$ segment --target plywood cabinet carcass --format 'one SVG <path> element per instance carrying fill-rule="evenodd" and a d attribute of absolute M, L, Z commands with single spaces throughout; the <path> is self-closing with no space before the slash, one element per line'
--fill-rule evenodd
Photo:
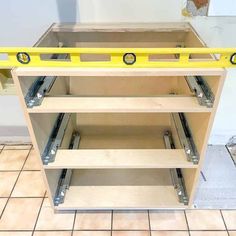
<path fill-rule="evenodd" d="M 17 68 L 13 70 L 13 75 L 25 114 L 33 144 L 40 160 L 46 186 L 52 206 L 59 210 L 92 209 L 101 209 L 188 208 L 192 207 L 201 168 L 204 159 L 206 147 L 219 99 L 225 76 L 225 70 L 220 68 L 136 68 L 125 68 L 100 68 L 61 67 Z M 42 37 L 35 47 L 59 47 L 102 48 L 149 48 L 206 47 L 189 24 L 185 23 L 126 25 L 62 25 L 54 24 Z M 110 60 L 110 54 L 82 54 L 80 60 L 96 63 Z M 177 59 L 178 55 L 172 54 L 163 55 L 153 54 L 149 59 L 155 61 L 172 61 Z M 67 55 L 45 55 L 51 60 L 55 58 L 65 60 Z M 193 55 L 192 59 L 198 60 L 202 55 Z M 216 60 L 210 54 L 206 59 Z M 132 55 L 126 60 L 133 61 Z"/>

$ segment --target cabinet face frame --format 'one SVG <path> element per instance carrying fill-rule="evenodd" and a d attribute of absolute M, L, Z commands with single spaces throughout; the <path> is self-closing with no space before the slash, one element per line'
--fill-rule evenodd
<path fill-rule="evenodd" d="M 188 206 L 165 206 L 164 208 L 192 208 L 195 193 L 200 175 L 200 171 L 202 167 L 207 146 L 207 143 L 219 101 L 225 78 L 227 72 L 223 69 L 207 69 L 203 68 L 185 69 L 178 69 L 172 68 L 166 69 L 162 68 L 148 69 L 111 69 L 107 68 L 101 69 L 71 68 L 14 68 L 12 72 L 13 77 L 24 113 L 33 145 L 38 156 L 41 160 L 40 155 L 41 151 L 40 144 L 36 139 L 35 132 L 32 122 L 31 115 L 37 115 L 38 111 L 32 113 L 26 106 L 24 98 L 24 94 L 25 92 L 20 84 L 21 77 L 28 76 L 52 75 L 65 76 L 82 76 L 95 77 L 124 76 L 128 77 L 139 76 L 175 76 L 192 75 L 215 76 L 218 81 L 216 86 L 212 81 L 215 78 L 209 80 L 209 84 L 211 85 L 215 95 L 215 100 L 213 108 L 208 112 L 195 112 L 190 114 L 191 110 L 187 111 L 186 115 L 195 138 L 198 140 L 197 145 L 199 149 L 200 161 L 197 168 L 188 168 L 182 169 L 187 191 L 190 197 Z M 161 32 L 165 31 L 172 32 L 177 32 L 182 31 L 182 37 L 185 33 L 186 45 L 188 46 L 203 47 L 205 46 L 190 25 L 185 23 L 181 23 L 173 27 L 173 24 L 159 24 L 126 25 L 118 24 L 120 25 L 81 25 L 75 26 L 54 24 L 41 38 L 35 46 L 57 46 L 59 34 L 63 39 L 63 32 L 68 32 L 72 34 L 75 32 L 78 34 L 81 32 L 92 32 L 93 36 L 97 32 L 109 32 L 109 38 L 112 32 L 133 32 L 137 31 L 143 33 L 149 30 L 153 32 Z M 50 168 L 45 168 L 40 160 L 41 169 L 48 194 L 48 196 L 53 207 L 53 194 L 51 194 L 52 186 L 56 186 L 57 179 L 60 172 L 55 170 L 53 174 L 50 174 L 50 184 L 48 181 Z M 199 119 L 201 120 L 205 120 L 201 129 L 198 129 L 197 123 Z M 60 208 L 60 205 L 54 209 L 78 209 L 76 208 Z M 83 46 L 85 43 L 81 43 L 73 46 Z M 164 36 L 160 45 L 164 45 Z M 51 114 L 57 111 L 49 111 Z M 50 127 L 50 121 L 47 125 Z M 163 111 L 167 113 L 171 111 Z M 204 118 L 207 114 L 208 118 Z M 147 206 L 147 208 L 153 208 L 148 206 Z M 91 46 L 95 45 L 90 43 Z M 156 208 L 162 208 L 159 206 Z"/>

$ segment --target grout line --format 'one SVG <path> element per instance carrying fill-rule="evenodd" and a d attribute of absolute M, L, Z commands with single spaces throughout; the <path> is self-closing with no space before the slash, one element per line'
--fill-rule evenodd
<path fill-rule="evenodd" d="M 71 232 L 71 230 L 66 230 L 60 229 L 62 230 L 55 230 L 57 229 L 53 230 L 35 230 L 34 232 L 31 230 L 1 230 L 0 228 L 0 233 L 7 232 L 7 233 L 10 232 L 8 233 L 13 232 L 33 232 L 31 233 L 38 232 Z"/>
<path fill-rule="evenodd" d="M 21 171 L 23 170 L 28 159 L 31 152 L 33 148 L 33 146 L 31 146 L 31 149 L 30 147 L 29 152 L 23 165 Z"/>
<path fill-rule="evenodd" d="M 187 226 L 189 236 L 190 236 L 190 230 L 188 221 L 185 209 L 184 212 L 184 214 Z"/>
<path fill-rule="evenodd" d="M 110 232 L 110 230 L 104 229 L 77 229 L 72 232 L 84 232 L 82 231 L 91 232 L 97 232 L 97 231 L 101 232 L 105 231 L 106 232 Z M 71 230 L 65 229 L 56 230 L 55 228 L 55 230 L 53 229 L 47 230 L 49 229 L 44 229 L 46 230 L 35 230 L 35 232 L 46 232 L 44 231 L 48 232 L 52 232 L 57 231 L 61 232 L 59 231 L 71 232 Z M 0 231 L 1 233 L 1 229 Z"/>
<path fill-rule="evenodd" d="M 6 172 L 18 172 L 22 170 L 20 169 L 18 170 L 0 170 L 0 174 L 2 171 L 3 173 Z M 22 169 L 23 172 L 39 172 L 42 170 L 26 170 Z"/>
<path fill-rule="evenodd" d="M 1 219 L 4 213 L 8 203 L 10 199 L 15 187 L 17 183 L 21 173 L 26 162 L 28 158 L 32 148 L 32 145 L 30 150 L 29 148 L 29 151 L 20 170 L 18 171 L 19 173 L 14 184 L 9 196 L 5 205 L 4 210 L 3 208 L 2 212 L 0 216 L 0 220 Z"/>
<path fill-rule="evenodd" d="M 188 230 L 172 230 L 160 229 L 156 229 L 151 231 L 162 232 L 188 232 Z M 149 232 L 149 230 L 139 229 L 119 229 L 115 230 L 112 231 L 127 231 L 131 232 L 133 231 L 138 232 L 140 231 L 145 232 Z M 189 231 L 200 232 L 224 232 L 227 230 L 217 230 L 211 229 L 213 230 L 191 230 Z M 74 231 L 109 231 L 111 230 L 104 229 L 98 230 L 94 229 L 96 230 L 90 229 L 79 229 Z M 235 230 L 231 230 L 229 231 L 233 231 Z M 37 231 L 39 231 L 38 229 Z M 48 231 L 47 229 L 46 231 Z"/>
<path fill-rule="evenodd" d="M 26 150 L 30 150 L 32 148 L 24 149 L 4 149 L 6 148 L 2 149 L 2 150 L 6 151 L 13 150 L 11 151 L 15 150 L 13 151 Z"/>
<path fill-rule="evenodd" d="M 215 229 L 208 230 L 204 229 L 206 230 L 189 230 L 192 232 L 227 232 L 227 230 L 213 230 Z"/>
<path fill-rule="evenodd" d="M 219 210 L 224 224 L 225 226 L 225 228 L 227 232 L 228 236 L 229 236 L 229 234 L 225 220 L 223 215 L 222 210 Z"/>
<path fill-rule="evenodd" d="M 152 236 L 151 226 L 150 215 L 150 210 L 147 210 L 148 215 L 148 219 L 149 225 L 150 236 Z"/>
<path fill-rule="evenodd" d="M 81 230 L 76 230 L 73 232 L 106 232 L 110 232 L 110 230 L 100 229 L 90 229 L 92 230 L 86 229 L 79 229 Z M 52 229 L 54 230 L 50 229 L 52 230 L 36 230 L 33 232 L 71 232 L 71 230 L 66 229 L 68 230 L 60 229 L 62 230 Z M 33 234 L 32 230 L 0 230 L 1 234 L 3 232 L 32 232 Z M 226 230 L 218 231 L 220 230 L 192 230 L 190 231 L 199 232 L 227 232 Z M 185 230 L 154 230 L 152 231 L 161 232 L 188 232 Z M 150 232 L 147 230 L 127 230 L 121 229 L 123 230 L 113 230 L 119 232 L 125 231 L 132 232 Z M 230 231 L 231 232 L 234 230 Z"/>
<path fill-rule="evenodd" d="M 12 199 L 34 199 L 43 198 L 43 196 L 39 196 L 35 197 L 36 196 L 28 197 L 23 196 L 19 197 L 9 197 Z M 5 198 L 7 198 L 6 196 Z"/>
<path fill-rule="evenodd" d="M 13 232 L 32 232 L 32 230 L 27 230 L 29 229 L 25 230 L 2 230 L 0 229 L 0 230 L 1 233 L 8 232 L 6 233 L 10 232 L 8 233 Z"/>
<path fill-rule="evenodd" d="M 63 229 L 57 230 L 59 229 L 52 229 L 54 230 L 50 229 L 51 230 L 46 229 L 44 230 L 36 230 L 33 232 L 71 232 L 71 230 Z M 24 231 L 23 229 L 22 231 Z"/>
<path fill-rule="evenodd" d="M 83 231 L 90 232 L 97 232 L 97 231 L 101 232 L 106 231 L 104 232 L 109 232 L 112 230 L 104 229 L 77 229 L 79 230 L 74 230 L 74 232 L 79 232 Z M 59 232 L 63 231 L 64 232 L 71 232 L 71 230 L 65 229 L 59 229 L 61 230 L 53 229 L 47 229 L 43 230 L 36 230 L 33 232 L 55 232 L 55 231 Z M 113 230 L 119 232 L 125 231 L 132 232 L 132 231 L 137 232 L 149 232 L 149 230 L 140 230 L 136 229 L 132 230 L 124 229 L 121 229 L 117 230 Z M 227 230 L 192 230 L 190 231 L 197 232 L 227 232 Z M 151 231 L 162 232 L 187 232 L 187 230 L 153 230 Z M 32 232 L 32 230 L 1 230 L 0 228 L 0 232 L 20 232 L 25 231 Z M 229 232 L 232 231 L 236 231 L 234 230 L 229 230 Z"/>
<path fill-rule="evenodd" d="M 33 236 L 34 232 L 35 232 L 36 226 L 39 218 L 39 214 L 40 215 L 43 204 L 46 197 L 46 190 L 45 193 L 42 199 L 42 200 L 38 213 L 35 223 L 32 233 L 32 236 Z"/>
<path fill-rule="evenodd" d="M 71 236 L 73 236 L 75 223 L 76 219 L 77 211 L 76 209 L 75 211 L 74 215 L 75 213 L 72 227 Z"/>
<path fill-rule="evenodd" d="M 117 229 L 112 231 L 119 232 L 125 231 L 130 232 L 134 232 L 132 231 L 137 232 L 150 232 L 149 230 L 141 229 Z M 164 232 L 167 231 L 169 230 L 152 230 L 155 231 L 159 232 L 164 231 Z M 170 230 L 173 232 L 177 231 L 182 232 L 185 230 Z M 109 231 L 107 230 L 94 230 L 97 231 Z M 92 231 L 90 230 L 85 230 L 86 231 Z M 84 230 L 80 230 L 80 231 L 84 231 Z"/>
<path fill-rule="evenodd" d="M 112 236 L 113 232 L 113 209 L 111 212 L 111 236 Z"/>

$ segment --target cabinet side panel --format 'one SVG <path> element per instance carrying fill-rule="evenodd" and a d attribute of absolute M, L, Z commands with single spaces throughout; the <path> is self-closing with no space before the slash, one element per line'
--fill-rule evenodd
<path fill-rule="evenodd" d="M 204 124 L 203 123 L 203 127 L 205 127 L 205 135 L 199 143 L 201 143 L 201 147 L 199 167 L 196 172 L 195 179 L 194 177 L 192 192 L 190 200 L 190 205 L 193 203 L 196 190 L 199 180 L 200 176 L 200 172 L 203 164 L 204 162 L 206 152 L 208 141 L 213 124 L 213 123 L 217 109 L 219 103 L 220 97 L 223 87 L 226 76 L 226 70 L 224 70 L 221 74 L 220 72 L 218 76 L 219 78 L 219 85 L 217 89 L 216 90 L 215 97 L 215 101 L 213 109 L 208 119 L 208 125 Z M 200 131 L 198 134 L 199 138 L 201 137 L 200 133 L 204 131 Z"/>
<path fill-rule="evenodd" d="M 45 170 L 46 175 L 48 183 L 53 200 L 54 199 L 58 185 L 59 180 L 61 175 L 62 170 L 60 169 L 56 169 L 58 170 Z"/>
<path fill-rule="evenodd" d="M 32 125 L 29 115 L 27 111 L 24 99 L 24 95 L 23 94 L 20 86 L 18 74 L 16 73 L 16 69 L 13 69 L 12 72 L 12 76 L 14 80 L 14 85 L 15 83 L 17 93 L 19 97 L 20 102 L 23 109 L 24 114 L 27 124 L 30 136 L 36 153 L 39 160 L 40 165 L 41 169 L 42 176 L 47 190 L 47 194 L 51 203 L 52 207 L 53 205 L 53 200 L 48 182 L 48 181 L 41 159 L 41 157 L 38 145 L 34 131 Z"/>

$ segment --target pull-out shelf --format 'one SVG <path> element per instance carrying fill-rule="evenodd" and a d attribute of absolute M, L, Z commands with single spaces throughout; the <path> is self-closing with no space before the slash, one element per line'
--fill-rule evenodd
<path fill-rule="evenodd" d="M 184 205 L 188 205 L 189 199 L 185 184 L 184 177 L 185 169 L 176 168 L 179 163 L 174 165 L 170 164 L 171 169 L 168 169 L 166 161 L 164 166 L 160 165 L 166 158 L 164 149 L 159 153 L 155 150 L 130 150 L 126 151 L 122 150 L 108 150 L 109 155 L 104 155 L 104 150 L 95 150 L 92 153 L 88 152 L 92 156 L 80 156 L 81 152 L 76 151 L 78 156 L 72 156 L 76 163 L 80 163 L 79 167 L 74 168 L 54 169 L 50 168 L 45 170 L 51 190 L 54 194 L 54 205 L 59 209 L 87 209 L 94 208 L 98 209 L 145 208 L 163 208 L 167 207 L 174 208 L 183 208 Z M 170 132 L 166 132 L 164 138 L 166 151 L 175 151 L 174 141 Z M 195 173 L 195 169 L 188 169 L 186 170 Z M 167 160 L 175 163 L 174 159 L 173 160 Z M 144 165 L 146 161 L 149 165 Z M 82 150 L 85 154 L 87 151 Z M 78 162 L 78 157 L 81 159 Z M 157 168 L 159 166 L 164 168 Z M 78 168 L 81 167 L 86 169 Z"/>
<path fill-rule="evenodd" d="M 173 184 L 170 171 L 169 169 L 149 169 L 145 170 L 141 169 L 124 169 L 96 170 L 87 169 L 83 170 L 72 170 L 71 179 L 67 190 L 63 202 L 56 207 L 61 210 L 80 209 L 116 209 L 136 208 L 140 209 L 145 208 L 184 208 L 184 204 L 179 202 L 176 190 Z M 61 170 L 46 170 L 47 177 L 53 188 L 53 182 L 60 171 Z"/>
<path fill-rule="evenodd" d="M 76 169 L 91 168 L 95 169 L 104 168 L 182 168 L 196 168 L 199 160 L 199 155 L 188 122 L 183 113 L 129 114 L 118 114 L 114 113 L 110 114 L 105 113 L 101 114 L 77 114 L 62 113 L 58 114 L 31 114 L 36 136 L 40 140 L 44 139 L 41 148 L 41 154 L 42 160 L 46 169 L 50 169 L 71 168 Z M 176 149 L 166 149 L 165 138 L 166 132 L 172 133 Z M 44 119 L 51 120 L 51 126 L 45 128 Z"/>
<path fill-rule="evenodd" d="M 25 92 L 24 100 L 29 113 L 60 112 L 78 112 L 82 113 L 91 112 L 97 113 L 102 112 L 190 112 L 211 112 L 214 104 L 214 87 L 219 83 L 218 78 L 210 75 L 205 76 L 193 75 L 187 75 L 182 72 L 182 76 L 138 76 L 132 77 L 110 76 L 99 77 L 77 76 L 66 77 L 56 76 L 22 77 L 20 81 L 22 88 Z"/>

